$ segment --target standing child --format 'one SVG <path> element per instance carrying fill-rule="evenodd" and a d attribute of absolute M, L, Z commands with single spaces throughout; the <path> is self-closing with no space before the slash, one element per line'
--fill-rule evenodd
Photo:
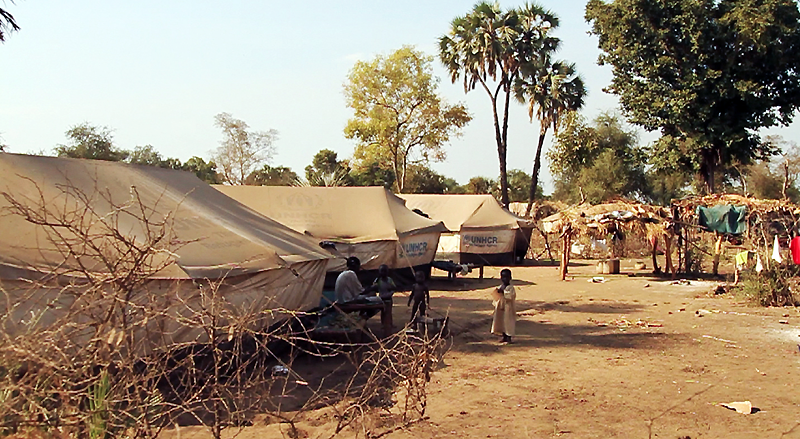
<path fill-rule="evenodd" d="M 409 296 L 408 306 L 411 306 L 413 300 L 413 305 L 410 322 L 413 324 L 416 319 L 418 314 L 423 317 L 426 315 L 426 311 L 430 301 L 430 297 L 428 288 L 425 283 L 425 273 L 421 271 L 417 271 L 415 274 L 415 283 L 413 284 L 411 292 Z"/>
<path fill-rule="evenodd" d="M 379 265 L 378 276 L 373 283 L 371 289 L 377 291 L 379 297 L 383 300 L 384 310 L 381 314 L 381 320 L 384 331 L 384 336 L 388 336 L 391 332 L 393 328 L 393 318 L 392 314 L 393 302 L 393 295 L 397 288 L 393 280 L 389 275 L 389 267 L 385 264 Z"/>
<path fill-rule="evenodd" d="M 511 337 L 515 335 L 516 311 L 515 303 L 516 295 L 514 287 L 510 284 L 512 279 L 510 269 L 503 269 L 500 274 L 501 278 L 501 285 L 493 293 L 493 297 L 494 311 L 491 332 L 496 335 L 502 335 L 501 343 L 511 343 Z"/>

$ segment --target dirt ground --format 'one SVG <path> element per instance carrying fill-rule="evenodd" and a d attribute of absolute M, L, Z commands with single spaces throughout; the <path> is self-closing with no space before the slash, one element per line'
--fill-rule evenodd
<path fill-rule="evenodd" d="M 720 281 L 690 280 L 684 283 L 651 276 L 648 269 L 634 270 L 634 260 L 622 260 L 621 275 L 596 275 L 595 262 L 577 260 L 571 268 L 569 281 L 559 281 L 557 266 L 512 267 L 517 294 L 517 335 L 511 345 L 500 345 L 498 338 L 489 334 L 491 310 L 490 290 L 499 284 L 499 268 L 487 268 L 483 281 L 474 273 L 451 282 L 438 277 L 431 281 L 431 307 L 436 313 L 449 314 L 454 344 L 433 376 L 429 389 L 427 420 L 387 434 L 384 438 L 601 438 L 800 438 L 800 312 L 793 308 L 762 308 L 743 303 L 730 296 L 708 294 Z M 243 438 L 288 436 L 280 424 L 256 424 L 241 431 L 232 429 L 226 434 Z M 328 437 L 329 427 L 312 411 L 298 424 L 300 437 Z M 183 427 L 164 436 L 186 438 L 209 437 L 203 427 Z M 743 414 L 721 407 L 720 403 L 751 400 L 755 413 Z M 395 323 L 401 323 L 410 316 L 402 293 L 395 301 Z M 594 276 L 603 276 L 604 283 L 590 282 Z M 353 431 L 339 437 L 353 437 Z"/>

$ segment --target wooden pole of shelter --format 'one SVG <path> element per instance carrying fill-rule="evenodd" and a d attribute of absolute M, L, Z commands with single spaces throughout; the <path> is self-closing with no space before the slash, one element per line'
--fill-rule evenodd
<path fill-rule="evenodd" d="M 723 236 L 720 232 L 715 232 L 716 238 L 715 246 L 714 251 L 713 260 L 712 275 L 718 275 L 718 270 L 723 243 Z"/>
<path fill-rule="evenodd" d="M 689 245 L 690 238 L 689 233 L 689 227 L 685 227 L 683 230 L 683 253 L 684 273 L 691 273 L 691 260 L 692 258 L 690 254 Z"/>
<path fill-rule="evenodd" d="M 562 281 L 566 279 L 566 276 L 568 271 L 569 257 L 571 245 L 572 231 L 572 227 L 570 223 L 566 228 L 562 234 L 563 242 L 563 246 L 561 258 L 560 274 L 560 278 Z"/>
<path fill-rule="evenodd" d="M 651 241 L 652 247 L 652 254 L 653 272 L 657 274 L 662 272 L 660 268 L 657 261 L 657 253 L 659 237 L 657 235 L 652 237 Z"/>
<path fill-rule="evenodd" d="M 665 272 L 671 272 L 673 280 L 676 276 L 676 268 L 672 262 L 672 247 L 673 233 L 669 233 L 664 235 L 665 247 Z"/>

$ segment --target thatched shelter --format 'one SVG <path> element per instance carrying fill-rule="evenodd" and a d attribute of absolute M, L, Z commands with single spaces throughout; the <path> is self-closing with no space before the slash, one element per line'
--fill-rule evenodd
<path fill-rule="evenodd" d="M 662 237 L 666 238 L 671 235 L 670 210 L 664 207 L 648 205 L 626 200 L 617 200 L 612 202 L 598 205 L 592 205 L 585 203 L 569 207 L 542 220 L 542 229 L 547 233 L 558 234 L 563 241 L 563 247 L 561 263 L 561 275 L 563 280 L 566 275 L 571 243 L 576 236 L 584 235 L 599 239 L 609 236 L 621 237 L 625 235 L 635 234 L 648 238 L 653 242 Z"/>
<path fill-rule="evenodd" d="M 690 244 L 698 240 L 696 232 L 709 232 L 715 234 L 714 260 L 713 273 L 717 273 L 720 255 L 726 241 L 753 248 L 760 253 L 765 251 L 777 237 L 782 245 L 791 236 L 797 236 L 800 229 L 800 206 L 785 200 L 758 199 L 735 194 L 714 194 L 700 197 L 691 197 L 672 201 L 675 222 L 682 228 L 681 256 L 688 272 L 691 251 Z"/>

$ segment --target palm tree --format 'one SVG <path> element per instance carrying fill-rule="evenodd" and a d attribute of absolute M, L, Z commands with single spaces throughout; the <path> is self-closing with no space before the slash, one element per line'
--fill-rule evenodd
<path fill-rule="evenodd" d="M 503 11 L 497 3 L 479 2 L 467 15 L 452 20 L 450 32 L 439 39 L 440 59 L 449 72 L 453 83 L 463 77 L 465 94 L 479 86 L 486 91 L 492 103 L 495 133 L 500 169 L 501 202 L 507 207 L 509 203 L 506 165 L 508 116 L 512 87 L 519 74 L 521 67 L 554 50 L 558 46 L 559 40 L 549 35 L 550 30 L 558 26 L 558 19 L 553 13 L 534 3 L 528 4 L 521 8 Z M 499 105 L 502 105 L 502 122 L 499 115 Z"/>
<path fill-rule="evenodd" d="M 547 131 L 551 126 L 557 136 L 562 117 L 566 112 L 579 110 L 583 106 L 585 96 L 587 92 L 582 79 L 576 72 L 574 64 L 561 61 L 551 62 L 549 56 L 544 56 L 538 62 L 526 64 L 522 69 L 521 75 L 514 84 L 515 95 L 519 101 L 523 103 L 527 102 L 529 116 L 532 122 L 535 116 L 540 125 L 538 141 L 533 167 L 526 216 L 530 214 L 531 209 L 535 196 L 541 164 L 541 155 L 545 138 Z"/>

